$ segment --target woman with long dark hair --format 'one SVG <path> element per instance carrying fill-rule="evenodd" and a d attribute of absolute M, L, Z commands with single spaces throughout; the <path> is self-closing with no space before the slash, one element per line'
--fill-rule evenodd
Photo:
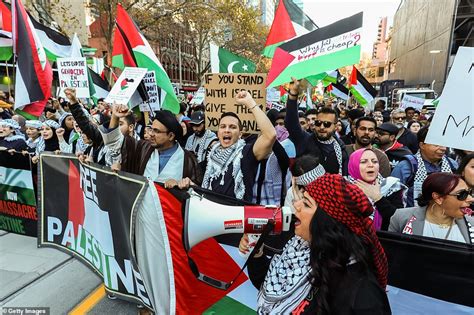
<path fill-rule="evenodd" d="M 296 215 L 295 232 L 296 236 L 288 241 L 281 255 L 275 255 L 270 262 L 264 255 L 249 261 L 249 275 L 255 285 L 260 288 L 258 299 L 258 314 L 390 314 L 391 312 L 385 290 L 387 283 L 387 260 L 376 235 L 370 216 L 374 209 L 363 192 L 356 186 L 351 184 L 340 175 L 325 174 L 294 194 L 299 196 L 295 202 Z"/>

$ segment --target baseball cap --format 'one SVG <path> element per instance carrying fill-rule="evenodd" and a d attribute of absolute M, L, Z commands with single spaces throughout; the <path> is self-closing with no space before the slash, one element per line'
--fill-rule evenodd
<path fill-rule="evenodd" d="M 190 119 L 189 124 L 194 124 L 198 125 L 204 122 L 205 116 L 203 111 L 195 111 L 191 116 L 191 121 Z"/>
<path fill-rule="evenodd" d="M 380 130 L 387 132 L 392 135 L 394 135 L 398 133 L 399 132 L 399 128 L 395 125 L 391 123 L 384 123 L 382 124 L 375 129 Z"/>

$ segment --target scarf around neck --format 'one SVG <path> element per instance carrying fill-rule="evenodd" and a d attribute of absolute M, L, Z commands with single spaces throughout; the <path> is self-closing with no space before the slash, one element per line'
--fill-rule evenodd
<path fill-rule="evenodd" d="M 328 140 L 317 140 L 322 144 L 333 144 L 334 149 L 339 167 L 338 175 L 342 175 L 342 150 L 338 142 L 334 137 L 330 137 L 332 138 Z"/>
<path fill-rule="evenodd" d="M 208 156 L 208 162 L 201 187 L 212 190 L 212 181 L 220 177 L 221 177 L 219 185 L 224 185 L 224 178 L 230 164 L 232 163 L 233 168 L 232 171 L 232 176 L 234 180 L 234 190 L 235 198 L 242 199 L 245 193 L 245 188 L 241 166 L 242 150 L 246 144 L 244 140 L 240 139 L 234 144 L 225 149 L 219 144 L 214 145 Z"/>
<path fill-rule="evenodd" d="M 294 236 L 285 246 L 281 255 L 275 255 L 272 260 L 268 271 L 257 298 L 257 310 L 258 314 L 290 314 L 310 292 L 312 286 L 311 283 L 310 250 L 309 243 L 298 236 Z"/>
<path fill-rule="evenodd" d="M 209 145 L 212 140 L 216 138 L 216 135 L 211 131 L 207 129 L 202 137 L 197 137 L 194 133 L 192 141 L 189 141 L 185 147 L 186 150 L 195 152 L 198 162 L 199 163 L 205 160 L 206 156 L 206 152 Z M 196 148 L 198 148 L 198 150 L 196 153 Z"/>

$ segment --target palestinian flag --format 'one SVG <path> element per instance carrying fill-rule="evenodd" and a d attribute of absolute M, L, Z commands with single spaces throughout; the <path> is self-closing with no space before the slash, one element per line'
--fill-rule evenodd
<path fill-rule="evenodd" d="M 13 54 L 12 29 L 12 17 L 11 13 L 10 8 L 7 4 L 2 1 L 0 4 L 0 60 L 6 61 L 10 60 Z"/>
<path fill-rule="evenodd" d="M 94 103 L 97 104 L 97 100 L 101 98 L 105 98 L 104 99 L 108 96 L 110 89 L 109 85 L 107 81 L 101 78 L 101 76 L 89 68 L 88 67 L 89 87 L 90 95 Z"/>
<path fill-rule="evenodd" d="M 37 21 L 30 14 L 30 19 L 39 39 L 42 44 L 48 59 L 53 62 L 58 58 L 66 58 L 71 56 L 71 43 L 68 37 L 42 24 Z"/>
<path fill-rule="evenodd" d="M 148 42 L 142 34 L 137 26 L 120 4 L 117 4 L 117 10 L 116 29 L 114 33 L 114 45 L 112 54 L 113 56 L 112 62 L 113 66 L 123 69 L 127 66 L 135 67 L 146 68 L 150 71 L 155 71 L 157 86 L 166 92 L 166 97 L 163 104 L 163 108 L 169 110 L 175 114 L 179 113 L 179 103 L 170 80 L 166 72 L 159 61 Z"/>
<path fill-rule="evenodd" d="M 210 43 L 210 51 L 211 73 L 255 73 L 256 69 L 256 65 L 251 61 L 247 59 L 232 53 L 227 50 Z"/>
<path fill-rule="evenodd" d="M 281 45 L 276 50 L 267 79 L 267 86 L 272 87 L 280 85 L 291 81 L 291 76 L 300 79 L 319 75 L 328 71 L 359 62 L 361 49 L 360 42 L 363 14 L 361 12 L 357 14 L 324 27 L 302 36 L 296 38 Z"/>
<path fill-rule="evenodd" d="M 272 58 L 277 47 L 288 40 L 312 31 L 318 28 L 316 24 L 291 0 L 280 0 L 276 10 L 274 19 L 268 36 L 266 41 L 264 50 L 262 54 L 267 57 Z"/>
<path fill-rule="evenodd" d="M 334 95 L 335 96 L 344 100 L 348 100 L 349 96 L 348 95 L 348 90 L 344 85 L 337 83 L 328 83 L 330 84 L 325 87 L 325 93 Z"/>
<path fill-rule="evenodd" d="M 155 313 L 160 314 L 168 313 L 173 314 L 255 314 L 257 291 L 244 271 L 228 290 L 220 290 L 197 279 L 188 261 L 188 256 L 184 247 L 183 236 L 184 219 L 183 215 L 189 195 L 179 190 L 166 190 L 160 184 L 150 185 L 139 211 L 153 214 L 144 209 L 156 209 L 153 213 L 158 217 L 143 223 L 145 231 L 149 231 L 148 237 L 164 247 L 162 257 L 158 258 L 154 255 L 149 259 L 153 262 L 154 270 L 161 280 L 168 279 L 169 285 L 160 284 L 148 291 L 157 299 L 159 294 L 160 285 L 170 289 L 167 300 L 161 298 L 159 305 L 155 305 Z M 238 245 L 241 235 L 233 234 L 220 237 L 212 237 L 194 246 L 188 253 L 201 273 L 213 278 L 227 282 L 231 281 L 239 272 L 246 260 L 238 254 Z M 204 192 L 207 199 L 221 204 L 237 206 L 242 205 L 242 201 L 220 195 L 197 187 L 193 190 L 200 194 Z M 140 267 L 144 274 L 146 283 L 146 272 Z M 137 220 L 142 221 L 139 214 Z M 165 255 L 169 256 L 166 260 Z"/>
<path fill-rule="evenodd" d="M 15 100 L 14 109 L 21 109 L 21 113 L 28 118 L 39 117 L 42 113 L 47 101 L 51 94 L 52 79 L 53 79 L 51 66 L 48 61 L 44 50 L 40 40 L 27 13 L 20 0 L 15 0 L 13 3 L 12 18 L 13 16 L 13 35 L 14 51 L 17 55 L 16 70 L 15 95 Z"/>
<path fill-rule="evenodd" d="M 377 92 L 373 86 L 369 83 L 361 73 L 357 70 L 355 66 L 354 66 L 348 83 L 350 92 L 356 100 L 356 101 L 362 105 L 366 105 L 373 100 L 377 94 Z"/>
<path fill-rule="evenodd" d="M 12 155 L 5 151 L 1 151 L 0 157 L 0 229 L 13 233 L 35 237 L 37 236 L 37 220 L 36 201 L 31 168 L 29 157 L 18 153 Z"/>

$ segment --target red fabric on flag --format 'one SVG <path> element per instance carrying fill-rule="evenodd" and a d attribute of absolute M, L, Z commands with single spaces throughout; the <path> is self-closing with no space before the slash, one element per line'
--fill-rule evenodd
<path fill-rule="evenodd" d="M 167 230 L 168 238 L 171 249 L 175 284 L 176 300 L 176 314 L 200 314 L 224 297 L 230 292 L 248 279 L 243 272 L 229 290 L 225 291 L 212 287 L 198 280 L 190 269 L 183 241 L 183 224 L 182 203 L 168 191 L 158 184 L 154 184 L 157 190 L 159 195 Z M 230 281 L 235 277 L 240 270 L 240 268 L 218 243 L 215 239 L 211 238 L 197 245 L 191 250 L 190 255 L 199 268 L 200 272 L 219 280 Z"/>
<path fill-rule="evenodd" d="M 0 16 L 1 14 L 0 21 L 0 29 L 6 31 L 11 32 L 12 30 L 12 15 L 10 10 L 3 1 L 1 2 L 0 3 Z"/>
<path fill-rule="evenodd" d="M 69 163 L 69 172 L 68 177 L 69 185 L 69 199 L 68 197 L 69 212 L 68 210 L 69 215 L 68 220 L 73 222 L 74 231 L 74 235 L 77 235 L 79 223 L 82 226 L 84 223 L 85 213 L 83 192 L 81 188 L 80 179 L 80 175 L 78 170 L 72 162 L 71 160 Z"/>
<path fill-rule="evenodd" d="M 295 57 L 288 52 L 280 48 L 276 48 L 274 56 L 272 60 L 272 64 L 268 74 L 267 79 L 266 86 L 269 86 L 283 71 L 294 59 Z"/>
<path fill-rule="evenodd" d="M 333 90 L 333 88 L 332 84 L 329 84 L 326 89 L 327 92 L 329 92 Z"/>
<path fill-rule="evenodd" d="M 287 93 L 283 86 L 280 86 L 280 97 L 286 94 Z"/>
<path fill-rule="evenodd" d="M 284 4 L 282 0 L 280 0 L 277 8 L 275 14 L 274 19 L 267 38 L 265 45 L 265 47 L 282 42 L 295 37 L 297 35 L 292 23 L 291 19 Z"/>
<path fill-rule="evenodd" d="M 350 86 L 357 85 L 357 73 L 358 71 L 354 65 L 350 76 L 350 77 L 348 85 Z"/>
<path fill-rule="evenodd" d="M 144 44 L 138 28 L 122 6 L 118 3 L 117 8 L 116 28 L 114 32 L 114 43 L 113 47 L 112 56 L 121 55 L 123 56 L 123 61 L 125 66 L 137 67 L 135 60 L 133 56 L 133 51 L 130 51 L 127 46 L 121 33 L 121 31 L 126 32 L 127 39 L 132 49 L 136 47 Z M 117 28 L 120 27 L 120 30 Z"/>

